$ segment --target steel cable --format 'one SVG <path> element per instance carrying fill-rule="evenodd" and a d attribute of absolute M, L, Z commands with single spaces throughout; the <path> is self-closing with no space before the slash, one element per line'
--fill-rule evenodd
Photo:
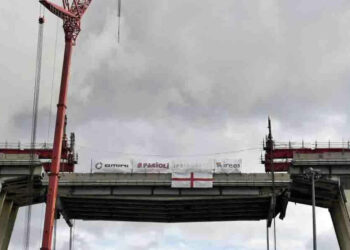
<path fill-rule="evenodd" d="M 59 19 L 57 17 L 56 28 L 56 32 L 54 49 L 54 53 L 53 68 L 52 78 L 51 85 L 51 93 L 50 100 L 49 117 L 48 128 L 47 137 L 47 141 L 49 140 L 51 127 L 52 113 L 53 95 L 53 89 L 55 77 L 56 61 L 57 48 L 58 34 Z"/>
<path fill-rule="evenodd" d="M 262 150 L 262 148 L 260 147 L 256 147 L 240 149 L 229 151 L 217 152 L 211 153 L 191 154 L 175 154 L 171 155 L 163 154 L 144 154 L 129 152 L 116 151 L 106 150 L 102 150 L 87 146 L 83 145 L 76 145 L 82 149 L 86 149 L 91 151 L 92 152 L 97 152 L 110 153 L 124 155 L 136 156 L 155 157 L 170 157 L 168 158 L 177 157 L 196 157 L 213 156 L 218 155 L 233 154 L 250 151 Z"/>
<path fill-rule="evenodd" d="M 30 157 L 31 163 L 30 170 L 30 174 L 28 182 L 28 192 L 30 197 L 28 201 L 29 205 L 31 202 L 32 196 L 33 174 L 34 165 L 35 157 L 35 151 L 36 137 L 38 116 L 38 112 L 40 89 L 41 67 L 42 58 L 43 38 L 44 19 L 41 15 L 39 18 L 39 26 L 37 48 L 36 67 L 35 78 L 34 93 L 32 115 L 32 119 L 31 142 L 31 152 Z M 29 249 L 31 228 L 30 227 L 31 221 L 32 207 L 30 204 L 26 209 L 24 233 L 24 249 L 27 250 Z"/>
<path fill-rule="evenodd" d="M 118 17 L 118 29 L 117 34 L 118 44 L 120 41 L 120 32 L 121 26 L 120 28 L 121 16 L 121 0 L 118 0 L 118 11 L 117 9 L 118 13 L 117 15 Z"/>

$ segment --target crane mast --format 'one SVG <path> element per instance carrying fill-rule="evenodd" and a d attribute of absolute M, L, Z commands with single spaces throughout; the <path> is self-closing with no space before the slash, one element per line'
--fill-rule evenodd
<path fill-rule="evenodd" d="M 63 7 L 46 0 L 40 0 L 40 3 L 55 15 L 63 20 L 63 27 L 65 35 L 65 48 L 60 90 L 57 108 L 55 131 L 53 146 L 53 154 L 49 177 L 49 184 L 47 193 L 45 217 L 42 244 L 41 250 L 51 250 L 52 240 L 52 236 L 58 189 L 58 178 L 60 167 L 61 157 L 62 141 L 64 130 L 64 126 L 67 104 L 67 97 L 71 58 L 73 45 L 75 45 L 77 37 L 81 29 L 80 26 L 80 22 L 83 15 L 89 6 L 92 0 L 75 0 L 71 1 L 67 0 L 63 0 Z"/>

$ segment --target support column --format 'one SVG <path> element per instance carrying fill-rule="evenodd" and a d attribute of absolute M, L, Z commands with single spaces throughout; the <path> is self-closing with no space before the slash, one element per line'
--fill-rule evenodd
<path fill-rule="evenodd" d="M 349 215 L 350 209 L 350 190 L 344 190 L 345 195 L 348 202 L 345 202 L 344 199 L 339 200 L 334 206 L 334 207 L 329 209 L 333 223 L 337 238 L 339 246 L 341 250 L 350 250 L 350 219 Z"/>
<path fill-rule="evenodd" d="M 4 243 L 7 230 L 9 223 L 9 219 L 13 205 L 13 201 L 11 201 L 5 200 L 3 204 L 0 216 L 0 247 L 2 247 L 3 243 Z"/>
<path fill-rule="evenodd" d="M 7 250 L 10 242 L 11 237 L 15 223 L 18 211 L 19 208 L 17 206 L 13 206 L 11 210 L 11 212 L 8 220 L 8 224 L 4 238 L 0 249 L 3 250 Z"/>
<path fill-rule="evenodd" d="M 6 196 L 6 192 L 2 191 L 1 193 L 0 191 L 0 216 L 1 214 L 1 210 L 2 212 L 3 205 L 5 201 Z"/>

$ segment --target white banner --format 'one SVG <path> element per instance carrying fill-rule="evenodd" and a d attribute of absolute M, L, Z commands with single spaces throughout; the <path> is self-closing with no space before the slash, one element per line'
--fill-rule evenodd
<path fill-rule="evenodd" d="M 212 188 L 213 186 L 213 174 L 211 173 L 199 172 L 194 172 L 186 173 L 183 172 L 179 173 L 172 173 L 172 178 L 171 187 L 174 188 Z"/>
<path fill-rule="evenodd" d="M 241 172 L 242 160 L 240 159 L 223 159 L 221 160 L 215 160 L 215 165 L 214 172 L 217 173 L 239 173 Z"/>
<path fill-rule="evenodd" d="M 94 173 L 99 172 L 107 172 L 126 173 L 131 173 L 132 171 L 132 164 L 131 160 L 115 160 L 113 161 L 102 161 L 94 162 L 93 165 L 93 171 Z"/>
<path fill-rule="evenodd" d="M 97 161 L 93 162 L 93 172 L 104 172 L 127 173 L 189 173 L 193 172 L 198 173 L 241 173 L 242 159 L 201 159 L 197 160 L 193 159 L 176 160 L 158 159 L 118 159 L 116 160 L 109 160 Z"/>
<path fill-rule="evenodd" d="M 199 172 L 212 172 L 214 168 L 214 161 L 210 159 L 204 159 L 206 160 L 200 159 L 185 159 L 181 160 L 173 160 L 171 163 L 171 172 L 174 173 L 179 173 L 183 172 L 185 173 L 194 172 L 198 173 Z"/>
<path fill-rule="evenodd" d="M 148 159 L 144 160 L 133 160 L 133 172 L 138 173 L 170 173 L 170 161 L 168 160 L 159 160 Z"/>

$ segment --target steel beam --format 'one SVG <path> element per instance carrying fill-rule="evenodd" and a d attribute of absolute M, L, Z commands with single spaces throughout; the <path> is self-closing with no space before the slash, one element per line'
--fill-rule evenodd
<path fill-rule="evenodd" d="M 15 161 L 8 162 L 0 161 L 0 175 L 2 178 L 7 177 L 25 176 L 29 176 L 31 172 L 30 171 L 31 162 L 13 162 Z M 36 164 L 36 162 L 33 168 L 33 176 L 42 178 L 44 175 L 44 170 L 41 163 Z"/>

